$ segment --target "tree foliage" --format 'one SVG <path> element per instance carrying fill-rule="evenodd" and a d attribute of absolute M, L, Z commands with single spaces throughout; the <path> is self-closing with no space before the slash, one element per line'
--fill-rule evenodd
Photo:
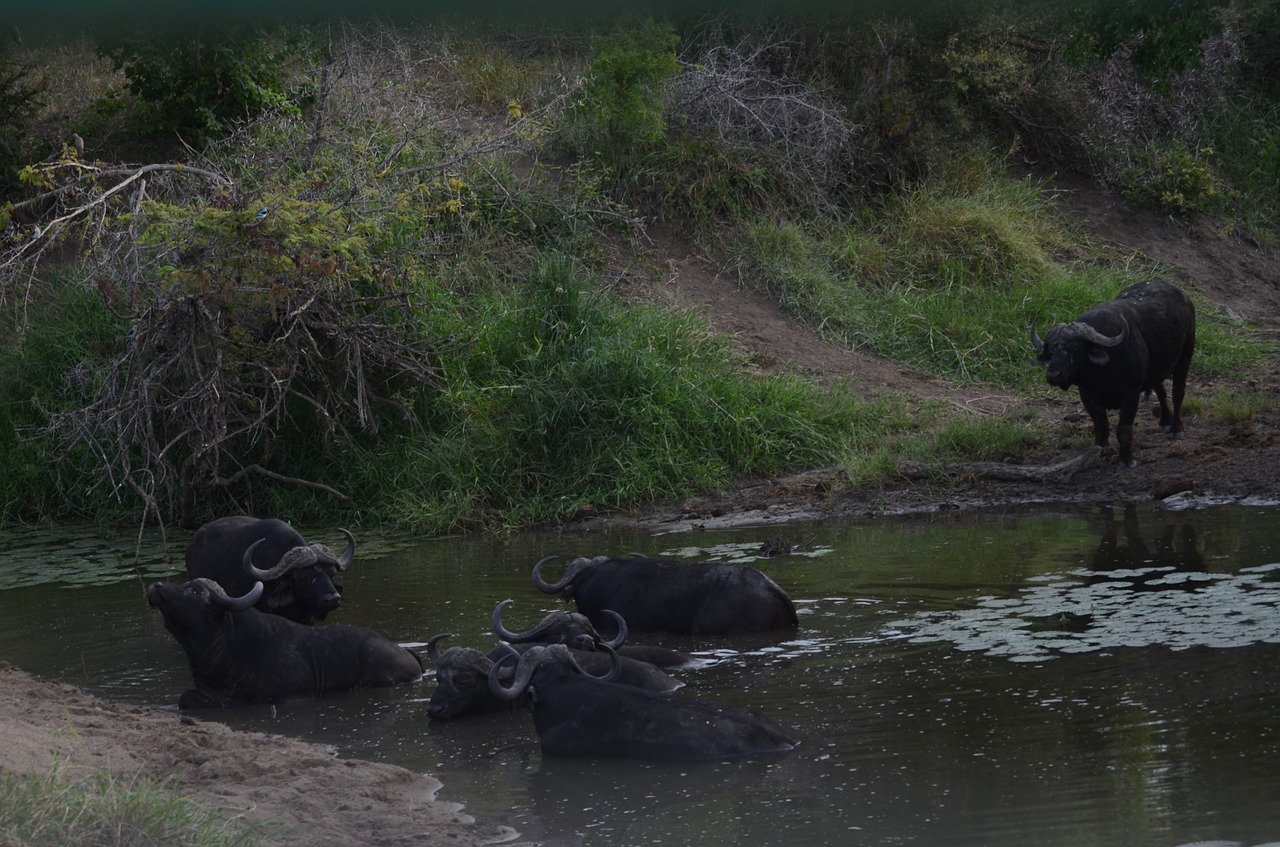
<path fill-rule="evenodd" d="M 299 36 L 242 25 L 234 26 L 184 26 L 162 31 L 143 30 L 104 36 L 99 43 L 99 54 L 109 59 L 117 71 L 123 71 L 130 92 L 147 108 L 141 124 L 155 134 L 176 134 L 198 147 L 226 133 L 233 122 L 253 119 L 266 110 L 286 107 L 297 111 L 300 92 L 290 92 L 287 73 L 295 64 L 300 48 L 305 54 L 305 30 Z"/>

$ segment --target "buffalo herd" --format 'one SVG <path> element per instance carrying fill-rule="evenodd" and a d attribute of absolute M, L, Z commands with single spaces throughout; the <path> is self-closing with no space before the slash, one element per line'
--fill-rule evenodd
<path fill-rule="evenodd" d="M 515 709 L 529 711 L 545 755 L 686 761 L 786 752 L 798 744 L 795 737 L 755 711 L 675 693 L 684 683 L 668 674 L 698 667 L 697 658 L 663 647 L 626 644 L 630 632 L 660 632 L 711 637 L 793 630 L 799 621 L 788 593 L 764 573 L 746 565 L 649 558 L 636 555 L 573 558 L 557 579 L 543 574 L 553 555 L 536 562 L 531 575 L 534 589 L 574 602 L 576 612 L 555 611 L 522 631 L 501 618 L 513 599 L 497 603 L 489 622 L 500 643 L 489 650 L 439 645 L 449 634 L 434 635 L 425 646 L 437 682 L 426 711 L 436 721 Z M 186 551 L 187 583 L 152 583 L 146 595 L 187 655 L 195 687 L 180 696 L 179 708 L 278 702 L 344 690 L 396 685 L 421 679 L 424 666 L 418 654 L 364 627 L 322 622 L 343 602 L 338 577 L 353 561 L 356 541 L 347 530 L 341 557 L 321 543 L 310 543 L 282 520 L 224 516 L 197 530 Z M 1141 396 L 1154 392 L 1159 404 L 1159 428 L 1176 438 L 1183 430 L 1182 404 L 1196 337 L 1194 306 L 1184 292 L 1161 280 L 1151 280 L 1124 288 L 1115 299 L 1095 305 L 1069 323 L 1056 323 L 1041 337 L 1032 323 L 1030 338 L 1049 384 L 1065 389 L 1075 386 L 1093 425 L 1095 445 L 1106 447 L 1109 435 L 1108 410 L 1118 410 L 1116 437 L 1120 467 L 1133 467 L 1133 429 Z M 1171 403 L 1164 381 L 1172 380 Z"/>
<path fill-rule="evenodd" d="M 554 586 L 541 575 L 551 556 L 533 566 L 532 587 L 573 600 L 578 610 L 548 613 L 527 629 L 502 620 L 513 599 L 497 602 L 489 622 L 499 643 L 487 651 L 440 644 L 449 634 L 434 635 L 424 647 L 437 681 L 426 711 L 432 720 L 448 720 L 510 710 L 530 711 L 542 751 L 548 756 L 589 756 L 664 761 L 692 761 L 785 752 L 798 743 L 796 738 L 754 710 L 675 693 L 686 684 L 668 672 L 695 669 L 705 662 L 692 655 L 656 645 L 626 644 L 632 631 L 719 635 L 791 630 L 797 626 L 796 609 L 784 590 L 754 567 L 724 563 L 689 563 L 634 556 L 574 558 Z M 195 686 L 177 700 L 180 709 L 286 702 L 340 691 L 392 686 L 422 679 L 425 665 L 418 653 L 365 627 L 322 621 L 342 603 L 341 587 L 335 580 L 354 560 L 355 539 L 343 529 L 347 549 L 339 557 L 323 544 L 307 542 L 296 530 L 280 520 L 225 516 L 202 526 L 193 536 L 186 551 L 187 582 L 153 582 L 146 596 L 186 655 Z"/>

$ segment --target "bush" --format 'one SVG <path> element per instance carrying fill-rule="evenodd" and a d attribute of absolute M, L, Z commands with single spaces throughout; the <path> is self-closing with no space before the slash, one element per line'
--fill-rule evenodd
<path fill-rule="evenodd" d="M 1223 192 L 1212 167 L 1214 151 L 1211 147 L 1202 147 L 1192 152 L 1179 140 L 1167 146 L 1152 145 L 1138 159 L 1137 164 L 1122 173 L 1120 179 L 1123 192 L 1128 199 L 1167 215 L 1184 216 L 1202 212 L 1221 211 L 1225 205 Z"/>
<path fill-rule="evenodd" d="M 610 163 L 626 162 L 642 149 L 662 138 L 666 127 L 664 86 L 679 70 L 676 54 L 679 38 L 671 27 L 648 20 L 635 26 L 619 27 L 610 34 L 597 37 L 594 43 L 594 56 L 587 70 L 580 103 L 570 114 L 563 130 L 569 146 L 578 152 L 599 157 Z"/>
<path fill-rule="evenodd" d="M 36 113 L 44 104 L 43 86 L 33 81 L 31 71 L 28 67 L 0 53 L 0 192 L 7 192 L 19 186 L 18 173 L 25 161 L 24 146 Z M 0 232 L 8 221 L 0 217 Z"/>
<path fill-rule="evenodd" d="M 150 134 L 176 134 L 198 148 L 225 134 L 235 122 L 253 119 L 267 109 L 288 108 L 299 114 L 300 93 L 290 92 L 286 73 L 306 47 L 305 38 L 283 39 L 280 35 L 249 27 L 205 28 L 184 27 L 165 32 L 144 31 L 114 38 L 106 37 L 99 43 L 99 53 L 111 61 L 116 71 L 123 71 L 130 91 L 148 108 L 138 116 L 139 129 Z M 123 106 L 116 97 L 115 108 Z"/>

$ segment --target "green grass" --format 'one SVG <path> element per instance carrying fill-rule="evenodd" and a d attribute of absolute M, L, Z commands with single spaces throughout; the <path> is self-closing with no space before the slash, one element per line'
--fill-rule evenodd
<path fill-rule="evenodd" d="M 491 294 L 475 306 L 468 323 L 481 331 L 467 351 L 446 363 L 450 383 L 442 393 L 423 399 L 426 432 L 400 440 L 392 450 L 369 452 L 356 466 L 369 470 L 353 487 L 377 489 L 390 498 L 380 519 L 441 531 L 492 525 L 514 525 L 564 518 L 585 504 L 612 509 L 725 484 L 737 476 L 832 463 L 849 434 L 878 416 L 850 392 L 825 390 L 798 378 L 759 378 L 749 375 L 740 354 L 696 319 L 644 305 L 622 305 L 565 257 L 551 254 L 538 263 L 523 286 Z"/>
<path fill-rule="evenodd" d="M 225 819 L 167 785 L 140 775 L 126 780 L 103 773 L 80 775 L 62 764 L 41 775 L 0 774 L 0 844 L 27 847 L 255 847 L 262 842 L 256 831 L 242 821 Z"/>
<path fill-rule="evenodd" d="M 1094 304 L 1113 297 L 1125 286 L 1157 274 L 1151 266 L 1099 259 L 1083 261 L 1073 258 L 1089 248 L 1056 216 L 1045 193 L 1031 183 L 991 171 L 978 180 L 945 180 L 916 190 L 891 203 L 875 218 L 825 228 L 757 218 L 743 227 L 739 259 L 749 273 L 758 273 L 791 312 L 843 344 L 861 347 L 960 383 L 989 383 L 1030 391 L 1042 380 L 1032 365 L 1029 327 L 1070 320 Z M 1261 364 L 1267 348 L 1249 338 L 1240 326 L 1198 298 L 1198 345 L 1194 368 L 1209 375 L 1229 375 Z"/>

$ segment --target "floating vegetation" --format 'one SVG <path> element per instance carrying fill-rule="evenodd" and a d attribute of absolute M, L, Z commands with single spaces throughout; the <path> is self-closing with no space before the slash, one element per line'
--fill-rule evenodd
<path fill-rule="evenodd" d="M 172 553 L 159 538 L 145 538 L 141 547 L 136 547 L 136 538 L 123 536 L 105 540 L 94 527 L 59 526 L 54 528 L 26 529 L 0 531 L 0 548 L 5 549 L 5 559 L 0 571 L 0 590 L 51 584 L 72 587 L 101 586 L 130 580 L 166 578 L 183 569 L 180 547 L 177 553 L 178 559 L 171 562 Z"/>
<path fill-rule="evenodd" d="M 1280 592 L 1275 579 L 1280 576 L 1280 562 L 1242 569 L 1237 573 L 1184 572 L 1167 566 L 1104 571 L 1082 569 L 1042 578 L 1044 582 L 1007 597 L 985 596 L 975 598 L 973 608 L 921 614 L 889 624 L 885 634 L 921 643 L 950 641 L 960 650 L 979 651 L 1017 661 L 1038 661 L 1065 654 L 1082 653 L 1114 648 L 1163 646 L 1177 651 L 1194 647 L 1229 648 L 1264 642 L 1280 644 Z"/>
<path fill-rule="evenodd" d="M 833 552 L 833 548 L 826 546 L 809 547 L 778 536 L 761 541 L 725 543 L 706 546 L 688 546 L 661 551 L 658 556 L 670 558 L 705 559 L 725 562 L 746 564 L 782 555 L 781 551 L 773 551 L 771 545 L 785 540 L 788 546 L 784 554 L 815 558 L 827 555 Z"/>

